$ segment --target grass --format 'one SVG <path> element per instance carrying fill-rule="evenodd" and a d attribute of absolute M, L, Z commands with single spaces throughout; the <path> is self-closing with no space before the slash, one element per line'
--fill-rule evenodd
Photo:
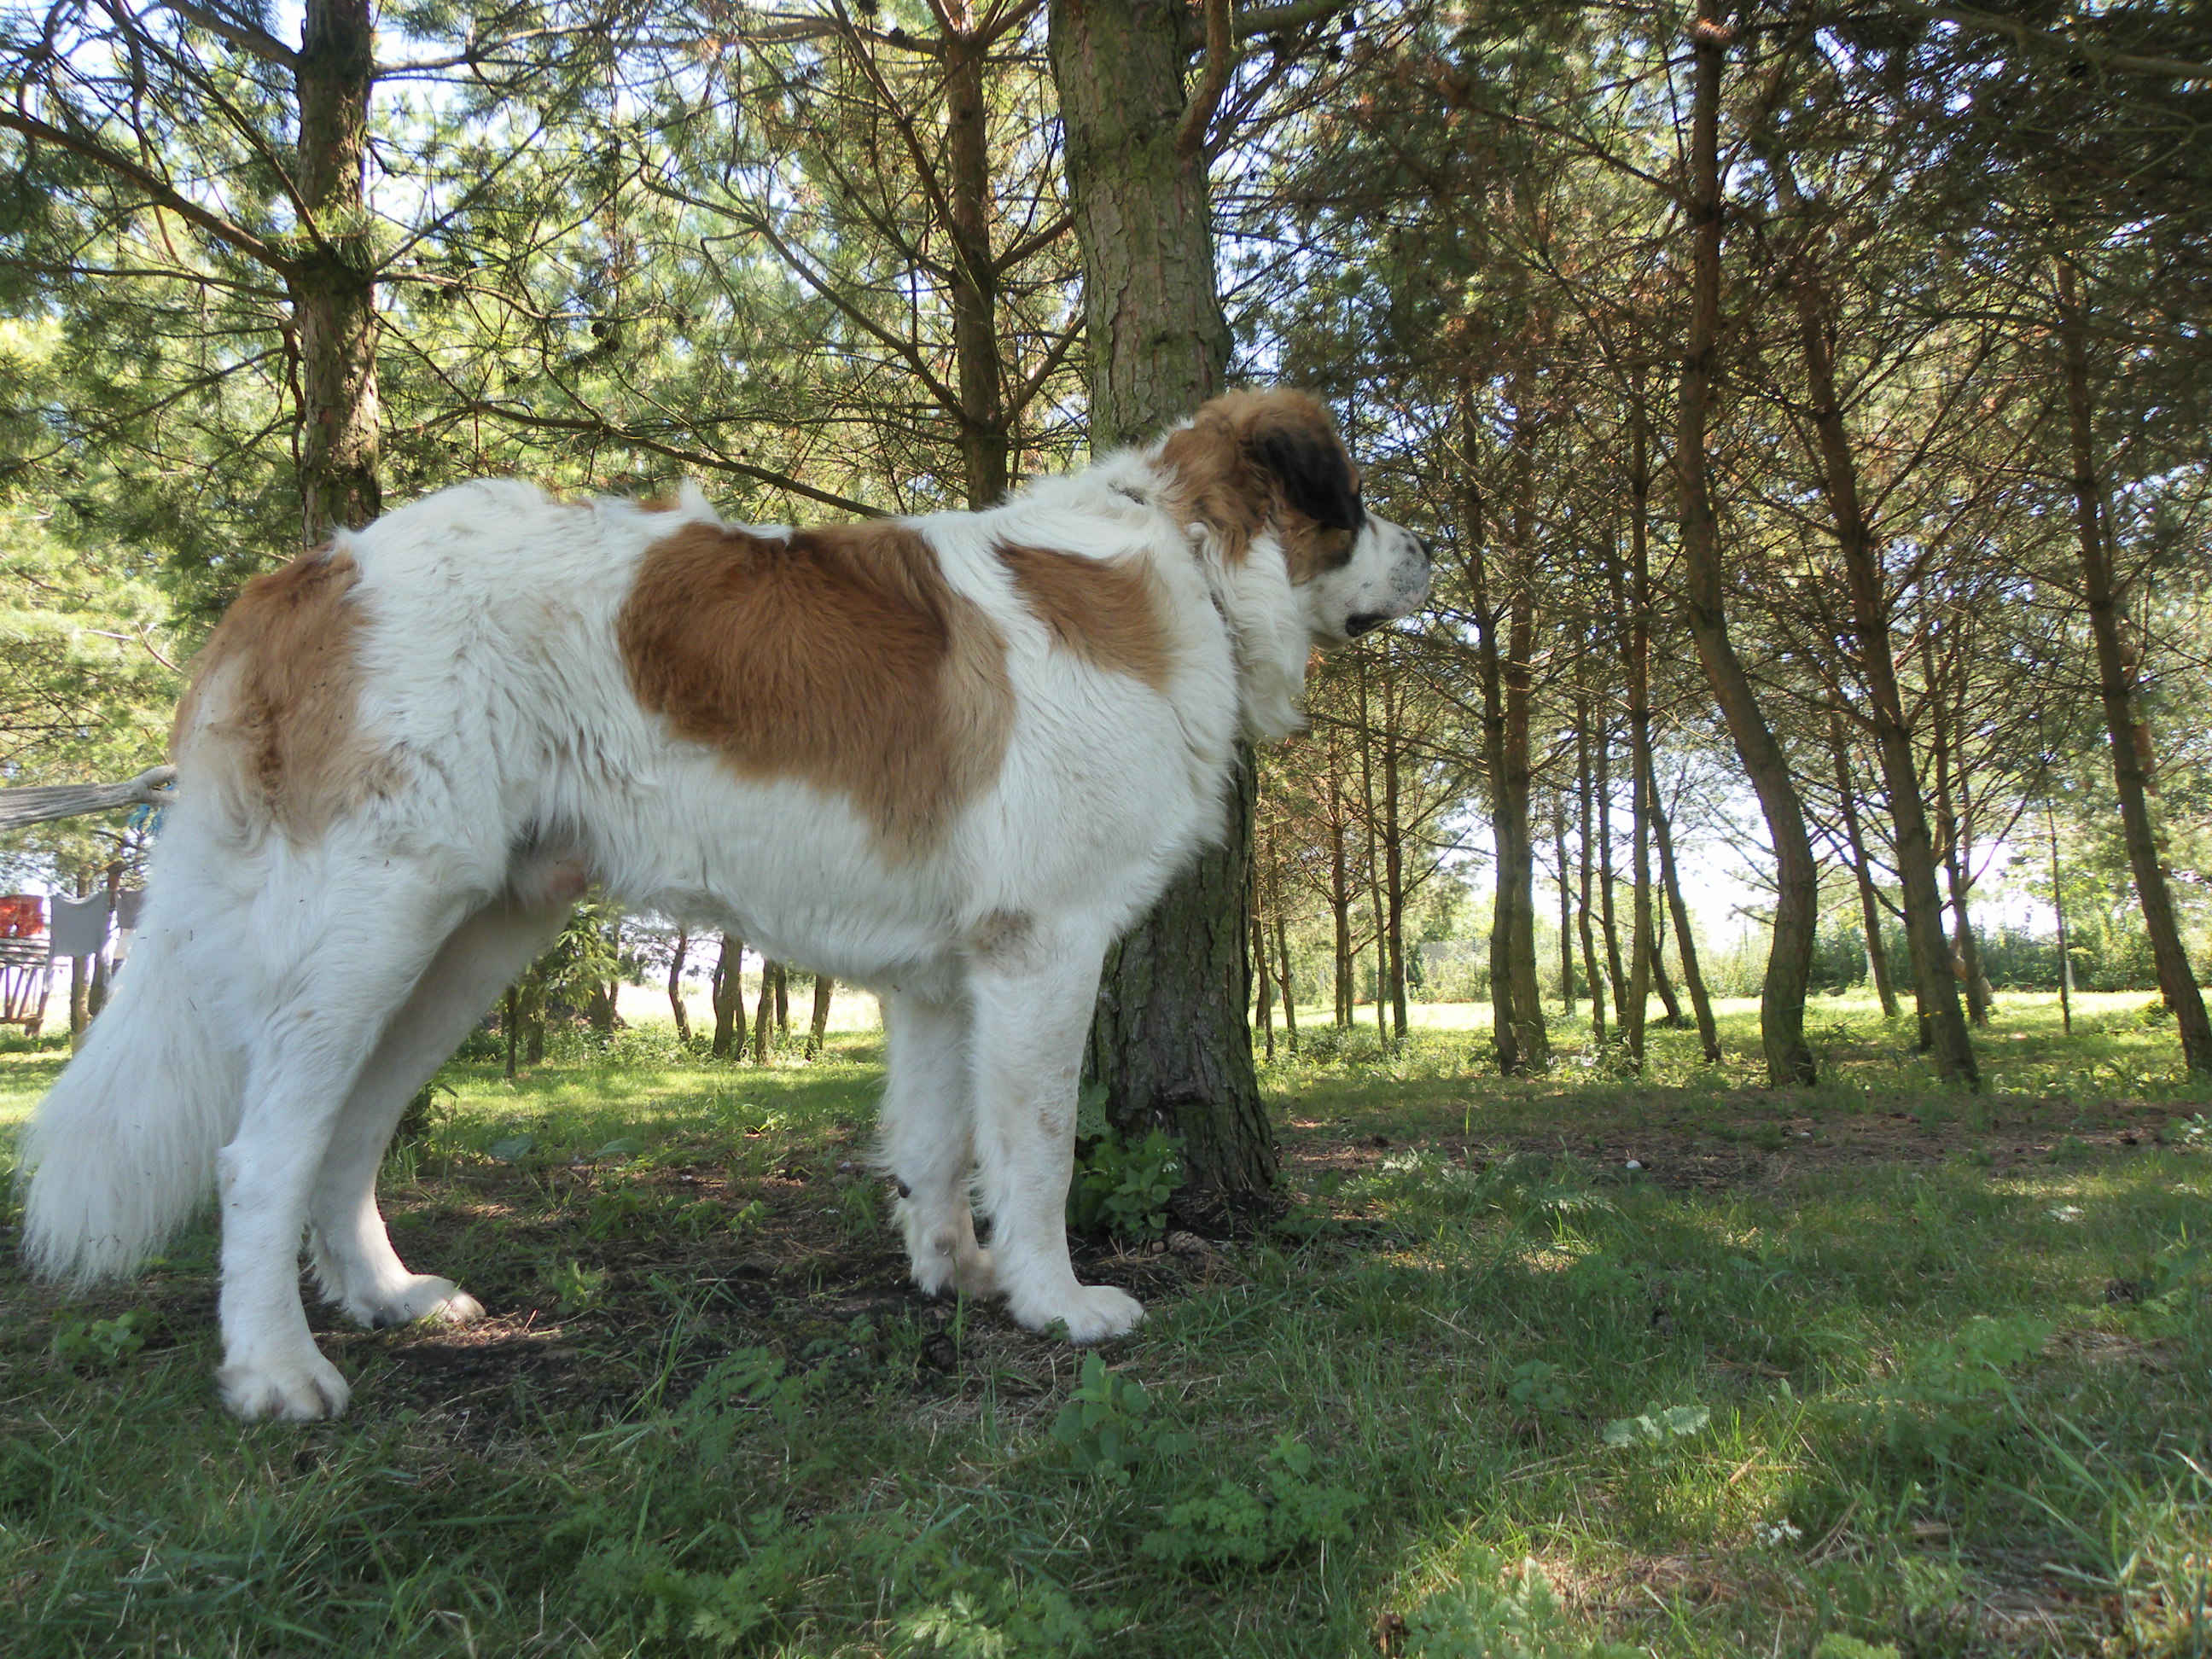
<path fill-rule="evenodd" d="M 1991 1087 L 1979 1097 L 1938 1090 L 1870 1006 L 1845 999 L 1820 1010 L 1820 1086 L 1771 1094 L 1743 1058 L 1705 1068 L 1682 1033 L 1658 1033 L 1647 1076 L 1626 1079 L 1572 1032 L 1550 1076 L 1506 1081 L 1471 1073 L 1488 1011 L 1429 1008 L 1403 1052 L 1305 1022 L 1306 1054 L 1263 1070 L 1283 1139 L 1290 1210 L 1263 1236 L 1152 1249 L 1090 1243 L 1080 1267 L 1146 1297 L 1152 1316 L 1097 1365 L 981 1308 L 924 1304 L 905 1291 L 882 1187 L 860 1158 L 880 1064 L 878 1033 L 845 1033 L 815 1065 L 734 1069 L 690 1059 L 649 1029 L 502 1085 L 493 1066 L 453 1066 L 427 1133 L 392 1152 L 385 1194 L 403 1255 L 468 1284 L 494 1316 L 465 1332 L 319 1329 L 356 1387 L 352 1415 L 334 1425 L 240 1427 L 213 1404 L 212 1236 L 190 1234 L 138 1285 L 71 1304 L 0 1267 L 0 1642 L 9 1655 L 644 1654 L 1553 1656 L 1600 1655 L 2212 1654 L 2212 1132 L 2142 997 L 2082 997 L 2070 1039 L 2042 1000 L 2008 996 L 1981 1047 Z M 61 1057 L 22 1047 L 0 1055 L 0 1123 L 28 1109 Z M 1747 1006 L 1723 1022 L 1732 1055 L 1753 1048 Z"/>

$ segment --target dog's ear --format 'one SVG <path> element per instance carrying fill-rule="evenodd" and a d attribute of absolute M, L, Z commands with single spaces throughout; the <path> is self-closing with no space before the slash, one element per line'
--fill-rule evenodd
<path fill-rule="evenodd" d="M 1264 422 L 1252 435 L 1249 446 L 1252 459 L 1277 479 L 1286 503 L 1325 528 L 1356 530 L 1363 517 L 1358 482 L 1343 443 L 1317 410 Z"/>

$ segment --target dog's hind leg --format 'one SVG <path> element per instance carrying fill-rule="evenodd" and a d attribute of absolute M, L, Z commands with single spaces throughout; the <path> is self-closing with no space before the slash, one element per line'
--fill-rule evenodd
<path fill-rule="evenodd" d="M 932 1296 L 956 1290 L 979 1297 L 996 1290 L 991 1257 L 977 1243 L 971 1197 L 975 1157 L 969 1053 L 970 1014 L 964 998 L 933 1001 L 906 992 L 884 996 L 888 1079 L 880 1121 L 880 1157 L 902 1188 L 898 1213 L 916 1285 Z"/>
<path fill-rule="evenodd" d="M 1103 930 L 1063 922 L 1002 927 L 969 960 L 969 981 L 975 1014 L 972 1054 L 977 1151 L 998 1283 L 1018 1323 L 1040 1332 L 1060 1322 L 1076 1343 L 1099 1342 L 1127 1333 L 1142 1319 L 1142 1304 L 1119 1288 L 1082 1285 L 1074 1275 L 1067 1245 L 1065 1210 L 1072 1170 L 1080 1057 L 1091 1020 L 1106 939 Z"/>
<path fill-rule="evenodd" d="M 491 1000 L 556 937 L 570 908 L 566 904 L 526 905 L 502 898 L 468 918 L 447 939 L 388 1025 L 355 1084 L 336 1123 L 308 1203 L 308 1235 L 312 1256 L 323 1291 L 359 1323 L 377 1328 L 428 1317 L 458 1323 L 482 1316 L 482 1305 L 444 1278 L 410 1273 L 393 1249 L 375 1200 L 375 1179 L 386 1143 L 411 1097 L 436 1072 Z"/>
<path fill-rule="evenodd" d="M 355 862 L 317 860 L 263 891 L 255 907 L 271 943 L 266 957 L 243 965 L 233 996 L 256 1012 L 246 1042 L 246 1084 L 239 1130 L 217 1159 L 222 1232 L 221 1316 L 225 1360 L 216 1376 L 225 1405 L 241 1417 L 308 1419 L 342 1413 L 350 1392 L 340 1373 L 319 1352 L 307 1328 L 300 1295 L 300 1254 L 309 1200 L 342 1111 L 390 1022 L 466 911 L 461 900 L 432 892 L 429 873 L 404 861 L 372 857 Z"/>

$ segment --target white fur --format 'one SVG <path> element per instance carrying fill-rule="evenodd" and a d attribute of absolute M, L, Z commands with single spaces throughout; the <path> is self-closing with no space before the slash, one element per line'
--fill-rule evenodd
<path fill-rule="evenodd" d="M 1104 949 L 1216 829 L 1235 739 L 1289 731 L 1311 646 L 1345 638 L 1351 617 L 1407 615 L 1426 594 L 1426 555 L 1408 532 L 1370 518 L 1349 565 L 1297 588 L 1270 538 L 1229 564 L 1206 535 L 1170 517 L 1155 449 L 1115 454 L 1082 475 L 1042 482 L 993 511 L 916 520 L 951 584 L 987 611 L 1005 639 L 1016 714 L 1000 773 L 924 857 L 890 860 L 847 799 L 796 781 L 749 781 L 639 707 L 615 642 L 616 619 L 641 556 L 681 524 L 720 521 L 693 485 L 670 514 L 612 501 L 568 506 L 513 481 L 460 485 L 338 539 L 359 566 L 361 722 L 399 764 L 405 781 L 301 845 L 194 775 L 191 732 L 132 960 L 109 1006 L 25 1133 L 27 1257 L 38 1271 L 82 1281 L 128 1273 L 215 1188 L 222 1203 L 222 1395 L 240 1415 L 320 1418 L 343 1409 L 349 1389 L 307 1333 L 296 1275 L 303 1231 L 324 1291 L 362 1323 L 477 1316 L 480 1306 L 444 1279 L 411 1273 L 393 1252 L 374 1199 L 374 1173 L 397 1116 L 495 994 L 553 938 L 586 875 L 630 906 L 728 927 L 764 951 L 884 994 L 891 1072 L 883 1115 L 883 1157 L 908 1192 L 900 1215 L 920 1285 L 1004 1295 L 1019 1322 L 1095 1342 L 1129 1330 L 1142 1309 L 1121 1291 L 1077 1283 L 1062 1228 L 1080 1053 Z M 1174 670 L 1163 694 L 1054 647 L 992 550 L 1000 541 L 1149 562 L 1167 604 Z M 977 1243 L 970 1185 L 992 1223 L 989 1252 Z"/>

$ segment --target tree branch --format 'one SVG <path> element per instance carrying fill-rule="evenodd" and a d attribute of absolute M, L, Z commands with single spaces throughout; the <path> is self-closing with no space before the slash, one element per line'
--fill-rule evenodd
<path fill-rule="evenodd" d="M 1351 9 L 1356 0 L 1288 0 L 1287 3 L 1259 8 L 1237 15 L 1232 27 L 1237 40 L 1243 41 L 1261 34 L 1294 31 Z"/>
<path fill-rule="evenodd" d="M 2023 49 L 2037 46 L 2065 53 L 2100 69 L 2199 81 L 2212 81 L 2212 64 L 2140 55 L 2089 44 L 2073 35 L 2033 28 L 2020 19 L 1954 5 L 1908 3 L 1905 0 L 1893 0 L 1885 9 L 1978 32 L 2008 35 Z"/>
<path fill-rule="evenodd" d="M 1203 0 L 1206 41 L 1205 56 L 1199 82 L 1190 95 L 1176 134 L 1175 149 L 1177 156 L 1187 159 L 1201 152 L 1212 122 L 1235 70 L 1241 51 L 1231 27 L 1231 0 Z"/>
<path fill-rule="evenodd" d="M 46 141 L 84 157 L 149 194 L 157 203 L 259 262 L 272 271 L 289 278 L 295 265 L 259 238 L 178 193 L 152 172 L 131 159 L 93 140 L 84 138 L 15 110 L 0 108 L 0 127 Z"/>
<path fill-rule="evenodd" d="M 296 72 L 299 63 L 297 54 L 290 46 L 250 23 L 235 21 L 188 0 L 153 0 L 157 8 L 166 9 L 253 56 Z"/>

